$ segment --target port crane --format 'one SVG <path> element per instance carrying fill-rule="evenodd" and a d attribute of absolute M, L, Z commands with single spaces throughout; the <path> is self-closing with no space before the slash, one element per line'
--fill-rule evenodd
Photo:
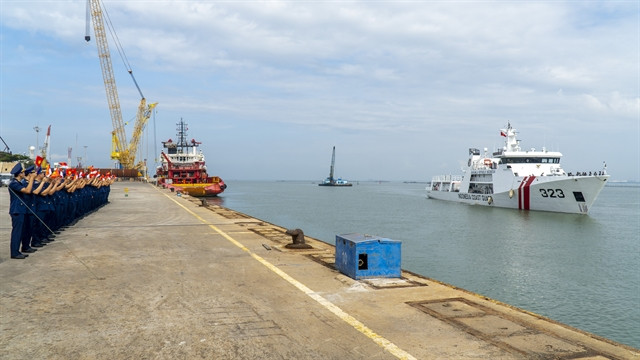
<path fill-rule="evenodd" d="M 11 154 L 11 151 L 8 145 L 0 135 L 0 140 L 2 140 L 2 144 L 3 143 L 5 147 L 3 151 L 7 153 Z"/>
<path fill-rule="evenodd" d="M 91 38 L 89 33 L 90 19 L 93 25 L 106 93 L 113 126 L 111 159 L 118 161 L 122 168 L 130 169 L 135 168 L 139 169 L 143 167 L 143 162 L 136 163 L 136 154 L 143 130 L 157 103 L 148 104 L 135 78 L 116 35 L 114 35 L 116 46 L 141 97 L 131 141 L 127 142 L 123 119 L 111 60 L 102 8 L 100 0 L 87 0 L 87 18 L 85 39 L 88 43 Z M 114 31 L 109 20 L 109 29 L 113 35 Z"/>

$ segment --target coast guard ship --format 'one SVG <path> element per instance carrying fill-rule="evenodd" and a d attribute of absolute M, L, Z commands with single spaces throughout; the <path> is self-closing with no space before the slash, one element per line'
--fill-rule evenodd
<path fill-rule="evenodd" d="M 561 153 L 545 150 L 522 150 L 516 136 L 516 131 L 509 123 L 506 128 L 501 130 L 501 136 L 506 137 L 504 147 L 489 155 L 486 149 L 482 155 L 479 149 L 469 148 L 469 158 L 463 175 L 442 175 L 433 177 L 431 184 L 426 190 L 428 198 L 478 205 L 517 209 L 569 213 L 587 214 L 609 177 L 604 163 L 602 170 L 590 172 L 566 173 L 560 165 Z"/>

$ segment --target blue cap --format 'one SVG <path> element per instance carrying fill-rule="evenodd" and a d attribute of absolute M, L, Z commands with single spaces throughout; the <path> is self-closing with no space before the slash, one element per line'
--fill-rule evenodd
<path fill-rule="evenodd" d="M 25 175 L 27 175 L 34 171 L 35 170 L 35 166 L 33 165 L 31 165 L 25 169 Z"/>
<path fill-rule="evenodd" d="M 15 176 L 16 175 L 23 171 L 23 164 L 18 162 L 12 169 L 10 172 L 11 174 Z"/>

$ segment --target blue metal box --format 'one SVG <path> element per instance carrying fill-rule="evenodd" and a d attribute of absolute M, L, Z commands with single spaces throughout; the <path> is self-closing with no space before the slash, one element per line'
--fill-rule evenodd
<path fill-rule="evenodd" d="M 377 277 L 389 277 L 387 278 L 401 277 L 401 242 L 389 239 L 355 233 L 348 234 L 336 235 L 336 241 L 335 264 L 337 270 L 354 279 Z"/>

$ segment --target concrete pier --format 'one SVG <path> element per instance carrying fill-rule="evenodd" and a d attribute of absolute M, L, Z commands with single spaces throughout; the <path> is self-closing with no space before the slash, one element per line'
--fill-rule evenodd
<path fill-rule="evenodd" d="M 536 359 L 640 359 L 640 351 L 426 277 L 403 271 L 401 279 L 352 280 L 334 269 L 334 247 L 306 236 L 310 249 L 289 249 L 284 246 L 292 241 L 283 228 L 222 207 L 202 205 L 201 201 L 143 183 L 119 182 L 111 186 L 110 203 L 61 233 L 54 241 L 23 260 L 9 259 L 10 224 L 7 189 L 0 190 L 0 359 Z"/>

